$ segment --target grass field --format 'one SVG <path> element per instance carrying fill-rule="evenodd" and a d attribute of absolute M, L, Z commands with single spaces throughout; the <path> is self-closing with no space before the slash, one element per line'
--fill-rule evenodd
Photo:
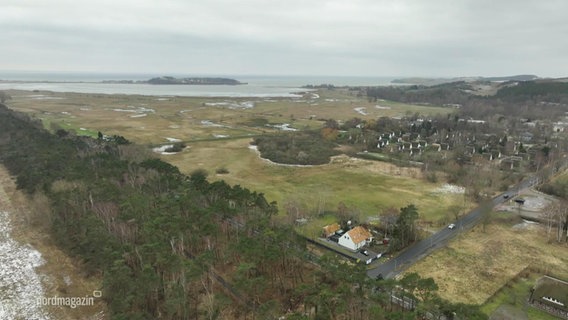
<path fill-rule="evenodd" d="M 99 132 L 122 135 L 133 142 L 155 146 L 168 143 L 168 137 L 183 140 L 189 147 L 180 154 L 163 156 L 164 160 L 171 162 L 187 174 L 198 168 L 207 169 L 211 179 L 223 179 L 232 184 L 238 184 L 264 193 L 270 201 L 275 200 L 281 205 L 290 199 L 312 206 L 316 199 L 325 200 L 327 210 L 336 210 L 339 201 L 358 209 L 364 217 L 377 214 L 381 210 L 391 206 L 399 208 L 411 203 L 416 204 L 424 220 L 436 220 L 447 208 L 464 202 L 461 196 L 436 194 L 431 192 L 438 186 L 421 181 L 418 169 L 398 168 L 386 163 L 355 160 L 343 158 L 329 165 L 305 168 L 279 166 L 268 163 L 247 147 L 251 139 L 255 135 L 278 130 L 261 124 L 277 124 L 288 123 L 294 128 L 321 128 L 323 119 L 347 120 L 356 117 L 372 119 L 382 116 L 401 116 L 414 113 L 429 114 L 449 113 L 452 109 L 437 107 L 412 105 L 381 101 L 379 106 L 346 90 L 320 90 L 317 98 L 310 94 L 302 98 L 232 98 L 158 97 L 146 96 L 10 91 L 13 99 L 9 101 L 12 108 L 29 113 L 42 120 L 47 128 L 61 128 L 92 136 Z M 215 175 L 215 170 L 222 167 L 228 169 L 230 174 Z"/>
<path fill-rule="evenodd" d="M 482 226 L 477 226 L 472 230 L 461 235 L 446 247 L 425 258 L 409 269 L 408 272 L 417 272 L 424 277 L 433 277 L 440 288 L 440 294 L 445 298 L 455 302 L 482 304 L 504 286 L 520 272 L 529 266 L 551 272 L 563 278 L 568 278 L 568 245 L 549 241 L 543 228 L 538 225 L 525 223 L 513 213 L 502 213 L 493 213 L 492 220 L 483 233 Z M 525 287 L 512 287 L 512 292 L 497 296 L 494 301 L 490 301 L 483 308 L 485 312 L 490 313 L 503 303 L 512 303 L 506 299 L 516 299 L 521 296 Z"/>
<path fill-rule="evenodd" d="M 356 159 L 343 156 L 334 157 L 330 164 L 310 167 L 295 167 L 272 164 L 260 158 L 256 152 L 248 148 L 250 139 L 236 139 L 232 140 L 197 142 L 191 144 L 182 154 L 164 156 L 167 160 L 186 172 L 201 168 L 208 170 L 212 179 L 222 179 L 231 184 L 238 184 L 264 193 L 269 200 L 274 200 L 282 205 L 288 201 L 295 201 L 314 211 L 318 203 L 325 202 L 325 211 L 336 210 L 339 202 L 343 202 L 349 207 L 355 207 L 360 211 L 363 218 L 376 215 L 388 207 L 400 208 L 413 203 L 418 207 L 422 220 L 437 221 L 441 214 L 445 214 L 450 207 L 463 204 L 463 195 L 434 192 L 440 185 L 428 183 L 421 179 L 419 168 L 399 168 L 389 163 Z M 228 169 L 229 174 L 216 175 L 213 169 L 222 167 Z M 316 219 L 315 223 L 320 229 L 329 218 L 323 218 L 323 222 Z"/>
<path fill-rule="evenodd" d="M 8 91 L 13 98 L 9 103 L 12 108 L 30 113 L 50 125 L 54 123 L 66 128 L 73 128 L 78 131 L 82 128 L 92 131 L 99 131 L 123 135 L 139 143 L 157 143 L 164 142 L 163 136 L 175 136 L 185 140 L 211 137 L 215 134 L 235 136 L 239 135 L 260 133 L 272 130 L 267 126 L 258 127 L 246 125 L 253 119 L 263 119 L 273 124 L 289 123 L 293 128 L 321 128 L 323 119 L 347 120 L 356 117 L 368 119 L 375 119 L 381 116 L 401 116 L 417 113 L 425 115 L 444 114 L 452 112 L 450 108 L 414 105 L 383 101 L 378 109 L 376 103 L 370 103 L 363 97 L 358 97 L 346 90 L 318 91 L 319 97 L 307 96 L 303 98 L 235 98 L 159 97 L 132 95 L 115 95 L 17 91 Z M 201 121 L 210 121 L 210 125 L 204 125 Z M 354 109 L 364 108 L 363 114 Z"/>

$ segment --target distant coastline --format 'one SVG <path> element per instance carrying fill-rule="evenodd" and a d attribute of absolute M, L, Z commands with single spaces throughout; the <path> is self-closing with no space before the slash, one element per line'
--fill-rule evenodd
<path fill-rule="evenodd" d="M 535 75 L 512 75 L 514 76 L 490 77 L 465 77 L 443 78 L 426 78 L 420 77 L 400 78 L 392 80 L 392 84 L 401 84 L 424 85 L 429 86 L 461 81 L 469 82 L 474 81 L 500 82 L 515 81 L 530 81 L 535 80 L 540 78 Z"/>
<path fill-rule="evenodd" d="M 92 83 L 115 84 L 140 84 L 163 85 L 246 85 L 246 82 L 241 82 L 237 80 L 229 78 L 213 77 L 194 77 L 178 78 L 166 76 L 161 77 L 157 77 L 146 80 L 113 80 L 91 81 L 47 80 L 4 80 L 0 79 L 0 83 L 54 83 L 56 84 L 61 83 L 65 84 L 70 83 L 86 83 L 84 84 Z"/>

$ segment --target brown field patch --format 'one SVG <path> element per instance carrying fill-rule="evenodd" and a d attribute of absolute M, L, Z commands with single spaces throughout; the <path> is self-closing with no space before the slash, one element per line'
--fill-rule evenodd
<path fill-rule="evenodd" d="M 473 230 L 460 235 L 446 247 L 425 258 L 410 268 L 407 272 L 417 272 L 424 277 L 433 277 L 440 288 L 439 293 L 446 299 L 455 302 L 482 304 L 513 277 L 528 266 L 532 266 L 541 270 L 554 270 L 555 274 L 568 276 L 568 245 L 548 241 L 545 231 L 541 226 L 536 226 L 525 228 L 514 227 L 522 221 L 518 219 L 504 219 L 499 215 L 511 215 L 511 213 L 496 213 L 496 219 L 486 227 L 486 232 L 482 232 L 482 226 L 477 226 Z M 497 222 L 499 220 L 508 222 Z"/>
<path fill-rule="evenodd" d="M 164 99 L 150 96 L 65 93 L 13 91 L 9 107 L 27 112 L 42 120 L 48 129 L 52 124 L 80 133 L 96 135 L 98 130 L 106 134 L 116 134 L 124 136 L 131 141 L 151 147 L 168 144 L 167 138 L 176 138 L 184 141 L 188 147 L 179 154 L 160 156 L 165 160 L 179 167 L 182 172 L 187 173 L 199 168 L 208 170 L 211 180 L 222 179 L 233 185 L 237 184 L 264 193 L 270 201 L 275 200 L 281 205 L 291 198 L 325 197 L 326 210 L 336 210 L 339 202 L 344 202 L 359 209 L 366 215 L 374 215 L 379 211 L 390 206 L 401 207 L 414 202 L 427 220 L 436 220 L 442 208 L 460 201 L 454 195 L 430 196 L 430 192 L 438 186 L 419 179 L 423 176 L 418 168 L 399 167 L 387 162 L 356 159 L 343 156 L 335 157 L 330 165 L 307 168 L 281 167 L 260 159 L 254 151 L 247 149 L 252 136 L 267 132 L 277 132 L 275 128 L 265 127 L 264 123 L 288 123 L 294 128 L 322 128 L 322 119 L 348 120 L 355 117 L 374 119 L 380 116 L 401 116 L 417 112 L 428 114 L 451 112 L 448 108 L 418 106 L 384 101 L 379 102 L 384 109 L 378 108 L 364 97 L 357 97 L 355 93 L 340 89 L 320 91 L 320 99 L 262 98 L 221 98 L 171 97 Z M 61 99 L 33 100 L 29 94 L 42 94 Z M 246 104 L 250 102 L 255 106 L 251 108 L 232 108 L 231 104 Z M 369 114 L 364 116 L 353 110 L 364 106 Z M 228 173 L 219 175 L 215 173 L 218 168 L 228 169 Z M 305 199 L 306 204 L 312 205 L 315 200 Z"/>
<path fill-rule="evenodd" d="M 349 157 L 345 155 L 333 156 L 332 163 L 341 165 L 346 168 L 354 168 L 363 169 L 373 173 L 383 174 L 387 175 L 409 177 L 418 179 L 422 178 L 422 173 L 420 168 L 412 167 L 400 167 L 388 162 L 367 160 L 358 158 Z"/>

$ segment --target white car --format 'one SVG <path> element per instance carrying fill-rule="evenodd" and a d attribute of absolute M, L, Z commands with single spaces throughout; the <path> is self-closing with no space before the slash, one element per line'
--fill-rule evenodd
<path fill-rule="evenodd" d="M 452 225 L 451 223 L 448 227 L 449 229 L 453 229 L 457 226 L 456 225 L 452 223 Z"/>

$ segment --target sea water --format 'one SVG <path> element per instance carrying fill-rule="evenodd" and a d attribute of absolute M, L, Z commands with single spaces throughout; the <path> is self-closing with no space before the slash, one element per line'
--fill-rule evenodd
<path fill-rule="evenodd" d="M 134 94 L 160 96 L 192 96 L 215 97 L 295 97 L 309 90 L 301 86 L 312 85 L 331 84 L 337 86 L 374 86 L 389 85 L 393 78 L 385 77 L 324 76 L 289 76 L 213 75 L 187 75 L 175 74 L 170 76 L 179 77 L 223 77 L 235 79 L 246 84 L 240 85 L 154 85 L 139 83 L 126 84 L 122 83 L 103 83 L 106 79 L 115 81 L 122 80 L 143 81 L 161 75 L 145 74 L 116 74 L 94 73 L 79 73 L 63 72 L 57 73 L 25 72 L 0 72 L 0 90 L 14 89 L 19 90 L 41 90 L 57 92 L 67 92 L 113 94 Z"/>

